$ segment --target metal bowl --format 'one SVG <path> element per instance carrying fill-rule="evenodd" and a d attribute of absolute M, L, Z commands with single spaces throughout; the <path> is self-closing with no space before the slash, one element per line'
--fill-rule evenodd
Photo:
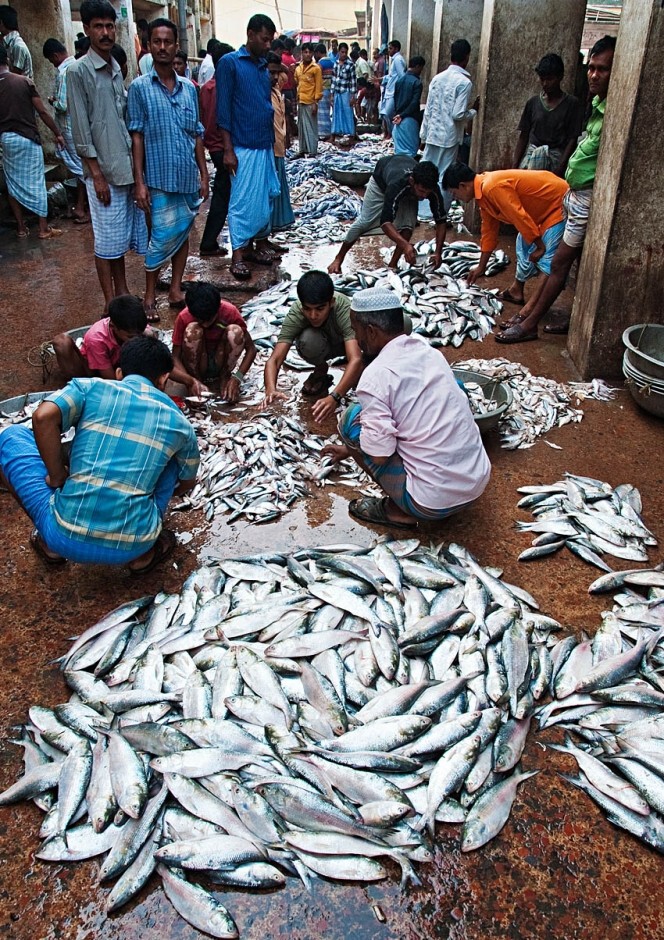
<path fill-rule="evenodd" d="M 357 187 L 366 186 L 372 176 L 371 171 L 354 171 L 331 168 L 330 173 L 333 179 L 337 182 L 344 185 Z"/>
<path fill-rule="evenodd" d="M 0 413 L 7 415 L 15 413 L 19 411 L 27 405 L 42 401 L 45 398 L 54 392 L 48 390 L 34 393 L 26 393 L 9 398 L 0 401 Z"/>
<path fill-rule="evenodd" d="M 626 350 L 623 359 L 623 372 L 626 378 L 626 385 L 635 402 L 642 408 L 657 417 L 664 418 L 664 380 L 659 380 L 645 374 L 631 365 L 628 359 L 629 350 Z"/>
<path fill-rule="evenodd" d="M 626 348 L 625 359 L 632 366 L 644 374 L 664 381 L 664 325 L 652 324 L 638 324 L 627 328 L 623 333 L 623 342 Z"/>
<path fill-rule="evenodd" d="M 487 375 L 464 369 L 453 368 L 452 372 L 456 380 L 462 383 L 467 382 L 472 382 L 481 386 L 486 399 L 498 401 L 497 407 L 483 414 L 474 414 L 474 420 L 482 434 L 497 426 L 501 418 L 511 404 L 513 396 L 509 385 Z"/>

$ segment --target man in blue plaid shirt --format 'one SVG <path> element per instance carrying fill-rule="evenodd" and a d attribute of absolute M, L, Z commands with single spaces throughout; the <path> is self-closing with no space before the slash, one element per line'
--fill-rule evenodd
<path fill-rule="evenodd" d="M 357 80 L 355 66 L 348 56 L 348 45 L 340 42 L 338 59 L 334 67 L 334 74 L 331 84 L 331 90 L 333 110 L 332 115 L 332 142 L 340 135 L 356 136 L 354 109 L 357 91 Z"/>

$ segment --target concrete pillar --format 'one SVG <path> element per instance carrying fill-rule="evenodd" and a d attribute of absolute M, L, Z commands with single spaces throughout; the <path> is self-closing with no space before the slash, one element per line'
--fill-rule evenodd
<path fill-rule="evenodd" d="M 374 48 L 380 48 L 381 44 L 381 13 L 384 1 L 389 17 L 390 8 L 390 4 L 384 0 L 374 0 L 373 5 L 372 27 L 371 38 L 371 47 L 368 51 L 370 59 Z"/>
<path fill-rule="evenodd" d="M 464 38 L 471 44 L 471 58 L 469 68 L 471 75 L 475 76 L 479 54 L 479 49 L 484 7 L 484 0 L 436 0 L 433 29 L 433 59 L 435 66 L 432 75 L 444 70 L 449 64 L 450 47 L 453 41 Z"/>
<path fill-rule="evenodd" d="M 577 367 L 584 377 L 621 378 L 622 332 L 627 326 L 643 322 L 664 323 L 664 177 L 661 171 L 661 155 L 664 151 L 664 127 L 657 102 L 664 79 L 664 14 L 660 0 L 625 0 L 610 84 L 595 183 L 591 214 L 577 283 L 568 348 Z"/>
<path fill-rule="evenodd" d="M 136 30 L 132 4 L 132 0 L 110 0 L 117 14 L 116 27 L 116 41 L 125 51 L 127 55 L 129 73 L 127 79 L 132 80 L 137 75 L 136 58 L 134 53 Z"/>
<path fill-rule="evenodd" d="M 479 171 L 511 167 L 518 125 L 525 103 L 537 90 L 534 67 L 542 55 L 550 52 L 559 54 L 565 63 L 566 87 L 573 87 L 585 15 L 586 0 L 485 0 L 478 64 L 473 73 L 475 88 L 481 99 L 479 114 L 474 120 L 470 160 L 472 167 Z M 466 215 L 466 225 L 477 231 L 478 215 L 472 202 Z"/>
<path fill-rule="evenodd" d="M 74 53 L 74 32 L 71 19 L 71 12 L 69 0 L 60 0 L 56 3 L 43 0 L 12 0 L 12 5 L 17 11 L 19 23 L 19 31 L 30 50 L 33 62 L 34 80 L 41 97 L 46 100 L 53 90 L 55 71 L 52 65 L 43 57 L 42 50 L 44 42 L 49 38 L 55 38 L 64 44 L 70 53 Z M 45 131 L 44 141 L 51 135 Z"/>
<path fill-rule="evenodd" d="M 392 11 L 389 20 L 389 30 L 388 41 L 395 39 L 401 42 L 402 50 L 402 54 L 406 57 L 408 41 L 409 27 L 408 23 L 409 13 L 409 0 L 392 0 Z"/>
<path fill-rule="evenodd" d="M 432 48 L 434 13 L 435 4 L 434 0 L 409 0 L 409 30 L 407 50 L 404 54 L 407 61 L 411 56 L 422 55 L 426 60 L 426 66 L 421 78 L 426 90 L 430 79 L 435 73 L 435 69 L 432 65 Z"/>

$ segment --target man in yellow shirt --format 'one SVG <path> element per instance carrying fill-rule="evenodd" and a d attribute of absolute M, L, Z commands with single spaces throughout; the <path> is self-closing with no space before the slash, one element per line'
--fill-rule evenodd
<path fill-rule="evenodd" d="M 318 148 L 318 123 L 317 119 L 318 103 L 323 98 L 323 81 L 321 68 L 313 59 L 314 48 L 312 43 L 304 43 L 301 50 L 302 54 L 302 60 L 295 70 L 294 77 L 297 89 L 298 114 L 297 118 L 299 151 L 297 157 L 310 156 L 315 156 Z"/>

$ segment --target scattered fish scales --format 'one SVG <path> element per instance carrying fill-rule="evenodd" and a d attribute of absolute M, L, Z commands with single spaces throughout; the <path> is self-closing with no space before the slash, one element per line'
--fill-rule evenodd
<path fill-rule="evenodd" d="M 518 490 L 526 495 L 518 504 L 519 508 L 530 509 L 537 521 L 533 523 L 516 522 L 519 530 L 539 533 L 532 543 L 533 547 L 520 554 L 519 561 L 530 561 L 547 556 L 565 546 L 583 560 L 608 572 L 613 570 L 601 557 L 606 553 L 615 557 L 637 561 L 648 561 L 647 548 L 658 543 L 633 506 L 634 501 L 641 505 L 640 493 L 630 484 L 622 484 L 614 489 L 605 482 L 568 473 L 562 481 L 538 487 L 538 493 L 527 492 L 533 487 L 523 487 Z"/>
<path fill-rule="evenodd" d="M 190 632 L 196 650 L 163 655 L 162 686 L 165 710 L 137 725 L 125 722 L 121 696 L 130 704 L 137 672 L 133 652 L 119 653 L 119 687 L 107 687 L 92 675 L 105 652 L 96 624 L 74 646 L 86 663 L 100 717 L 112 695 L 119 722 L 113 733 L 124 747 L 104 750 L 109 763 L 126 760 L 127 747 L 145 772 L 146 796 L 137 817 L 111 829 L 112 812 L 95 819 L 99 834 L 91 827 L 81 793 L 63 834 L 47 840 L 39 854 L 60 859 L 70 838 L 78 859 L 106 854 L 99 877 L 118 880 L 108 899 L 114 911 L 139 891 L 156 867 L 168 896 L 184 919 L 213 936 L 235 936 L 232 913 L 188 877 L 187 870 L 201 868 L 225 886 L 274 887 L 294 875 L 347 880 L 352 870 L 361 882 L 388 876 L 380 860 L 397 861 L 404 881 L 416 882 L 412 864 L 432 859 L 428 837 L 412 827 L 437 820 L 460 822 L 487 788 L 458 796 L 479 752 L 492 777 L 491 743 L 499 728 L 512 721 L 509 700 L 483 710 L 481 687 L 474 684 L 496 666 L 480 652 L 489 643 L 491 615 L 509 599 L 506 627 L 536 614 L 534 609 L 511 593 L 519 590 L 498 580 L 459 545 L 448 549 L 411 540 L 312 548 L 291 557 L 281 552 L 222 562 L 230 578 L 216 564 L 199 569 L 185 581 L 177 608 L 172 595 L 157 595 L 149 605 L 126 605 L 126 620 L 170 623 L 165 632 Z M 299 661 L 272 658 L 270 645 L 256 640 L 261 628 L 247 623 L 247 633 L 219 647 L 225 626 L 242 620 L 248 599 L 265 614 L 299 596 L 312 596 L 315 589 L 317 608 L 302 608 L 299 634 L 303 644 L 309 636 L 315 644 Z M 253 700 L 260 705 L 261 670 L 270 670 L 270 696 L 289 712 L 289 721 L 272 705 L 268 724 L 249 724 L 226 712 L 223 719 L 185 717 L 185 692 L 192 682 L 230 690 L 227 703 L 254 688 Z M 453 655 L 446 651 L 445 664 L 434 654 L 447 635 L 434 635 L 429 652 L 411 655 L 398 641 L 407 627 L 432 616 L 433 604 L 451 590 L 465 620 Z M 45 796 L 56 787 L 67 760 L 70 779 L 80 750 L 92 743 L 69 728 L 71 758 L 56 761 L 32 721 L 23 732 L 43 761 L 31 785 L 11 787 L 0 796 L 0 804 Z M 380 658 L 362 702 L 355 702 L 357 643 L 364 645 L 366 656 Z M 484 801 L 491 816 L 487 839 L 504 824 L 519 776 L 505 793 Z M 392 636 L 391 652 L 399 658 L 394 678 L 387 680 L 385 651 L 365 639 L 373 629 Z M 229 599 L 217 605 L 219 621 L 207 641 L 195 625 L 215 596 Z M 320 622 L 328 633 L 340 632 L 332 663 L 321 654 L 332 649 L 315 627 Z M 477 648 L 481 670 L 469 673 L 461 663 L 466 647 Z M 66 670 L 75 701 L 85 685 L 80 670 Z M 541 643 L 526 639 L 531 654 L 543 646 L 556 622 L 540 627 Z M 314 578 L 305 588 L 293 577 L 295 560 Z M 464 583 L 483 572 L 485 590 L 465 592 Z M 116 642 L 118 612 L 106 619 L 109 645 Z M 523 685 L 535 685 L 535 655 L 526 663 Z M 456 754 L 450 773 L 441 763 L 428 799 L 425 793 L 438 763 Z M 42 726 L 51 720 L 35 706 L 29 712 Z M 434 587 L 415 588 L 409 578 L 422 581 L 424 570 Z M 222 852 L 223 845 L 252 847 L 233 856 Z M 384 701 L 374 720 L 363 704 Z M 526 740 L 524 732 L 507 738 L 521 749 Z M 288 839 L 288 822 L 296 824 L 303 834 Z M 343 717 L 334 735 L 327 716 Z M 95 773 L 118 774 L 118 766 L 100 767 Z M 418 713 L 418 699 L 428 696 L 425 714 Z M 223 770 L 224 753 L 232 756 L 232 770 Z M 301 703 L 316 721 L 303 721 Z M 337 585 L 360 585 L 359 595 Z M 247 870 L 247 866 L 269 862 L 267 869 Z M 254 580 L 259 570 L 273 581 Z M 303 683 L 294 699 L 286 692 Z M 228 749 L 229 728 L 238 729 Z M 207 772 L 202 760 L 207 750 L 210 758 Z M 175 692 L 171 677 L 182 676 Z M 474 611 L 462 606 L 465 595 Z M 501 779 L 511 781 L 511 768 Z"/>

